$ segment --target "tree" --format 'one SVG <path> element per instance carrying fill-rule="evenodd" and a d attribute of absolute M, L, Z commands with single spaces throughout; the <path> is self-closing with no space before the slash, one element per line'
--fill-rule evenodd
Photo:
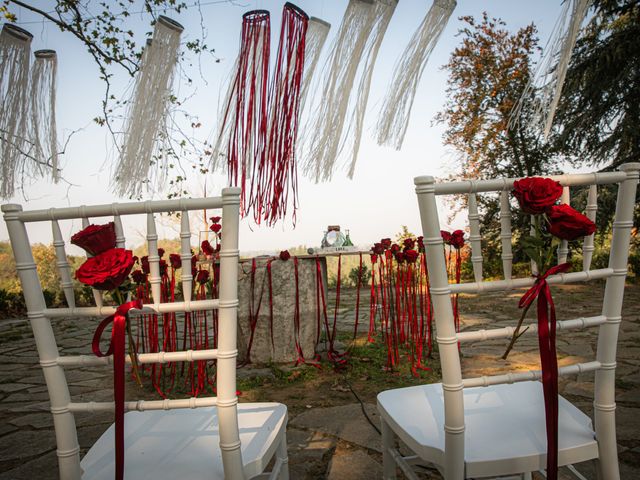
<path fill-rule="evenodd" d="M 560 103 L 554 120 L 558 131 L 554 139 L 557 148 L 573 159 L 573 164 L 586 165 L 614 169 L 622 163 L 640 161 L 640 65 L 640 4 L 633 0 L 594 0 L 595 13 L 582 31 L 574 49 L 563 89 Z"/>
<path fill-rule="evenodd" d="M 554 173 L 558 161 L 550 146 L 542 141 L 537 131 L 531 127 L 533 114 L 532 102 L 525 102 L 519 121 L 510 126 L 509 120 L 514 106 L 520 98 L 532 74 L 532 56 L 539 50 L 536 27 L 532 24 L 521 28 L 514 33 L 509 32 L 502 20 L 489 17 L 485 11 L 480 22 L 470 16 L 460 17 L 467 25 L 458 31 L 462 43 L 452 52 L 449 61 L 443 68 L 449 72 L 446 103 L 443 110 L 436 117 L 436 121 L 445 124 L 444 143 L 454 148 L 457 154 L 458 169 L 451 177 L 458 180 L 545 175 Z M 500 245 L 499 202 L 495 196 L 480 195 L 478 201 L 482 214 L 483 239 L 491 245 L 485 269 L 489 275 L 498 274 Z M 528 228 L 528 219 L 521 215 L 513 224 L 513 231 L 516 238 Z"/>

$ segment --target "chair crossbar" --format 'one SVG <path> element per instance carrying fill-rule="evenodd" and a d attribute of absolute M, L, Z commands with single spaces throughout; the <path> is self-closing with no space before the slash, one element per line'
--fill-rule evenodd
<path fill-rule="evenodd" d="M 503 327 L 505 328 L 488 329 L 484 329 L 473 331 L 463 332 L 457 333 L 457 340 L 461 342 L 469 342 L 467 343 L 504 338 L 510 338 L 515 331 L 515 327 Z M 569 330 L 582 329 L 601 325 L 605 323 L 607 319 L 604 315 L 589 317 L 583 317 L 575 319 L 559 321 L 556 324 L 557 330 Z M 537 332 L 538 328 L 537 324 L 529 324 L 519 334 L 531 334 Z"/>
<path fill-rule="evenodd" d="M 504 178 L 502 179 L 463 181 L 444 183 L 438 183 L 431 186 L 435 189 L 435 195 L 450 195 L 471 193 L 509 191 L 513 189 L 513 185 L 517 178 Z M 618 172 L 601 172 L 585 174 L 574 174 L 550 176 L 545 178 L 550 178 L 559 182 L 564 186 L 578 186 L 610 184 L 618 183 L 627 179 L 627 174 L 623 171 Z M 414 180 L 419 189 L 422 184 L 426 184 L 431 177 L 419 177 Z"/>
<path fill-rule="evenodd" d="M 11 213 L 13 217 L 22 222 L 33 222 L 94 217 L 102 217 L 116 215 L 131 215 L 149 213 L 155 213 L 171 211 L 186 211 L 223 208 L 223 197 L 207 197 L 209 198 L 164 200 L 142 202 L 117 203 L 87 206 L 45 209 Z"/>
<path fill-rule="evenodd" d="M 417 458 L 416 456 L 403 457 L 397 448 L 388 448 L 388 452 L 393 458 L 396 463 L 400 468 L 408 480 L 419 480 L 417 475 L 411 466 Z"/>
<path fill-rule="evenodd" d="M 449 285 L 450 292 L 453 294 L 460 293 L 474 293 L 500 291 L 518 289 L 532 286 L 537 281 L 535 277 L 479 282 L 471 282 Z M 618 273 L 611 268 L 605 268 L 594 270 L 565 273 L 556 275 L 549 276 L 546 280 L 548 284 L 565 284 L 577 282 L 589 281 L 599 279 L 605 279 Z M 626 270 L 624 270 L 623 275 L 626 275 Z"/>
<path fill-rule="evenodd" d="M 210 299 L 187 302 L 180 302 L 156 304 L 145 304 L 142 309 L 130 309 L 129 315 L 148 314 L 156 314 L 186 312 L 204 311 L 222 308 L 218 299 Z M 44 309 L 44 315 L 50 318 L 104 316 L 113 315 L 117 308 L 113 306 L 103 306 L 101 307 L 84 307 Z M 236 302 L 233 306 L 238 306 Z"/>
<path fill-rule="evenodd" d="M 507 384 L 528 381 L 540 380 L 542 374 L 541 370 L 530 370 L 530 371 L 511 373 L 498 375 L 467 378 L 462 380 L 463 388 L 478 387 L 484 387 L 492 385 Z M 558 376 L 565 376 L 599 370 L 602 368 L 601 362 L 593 361 L 592 362 L 578 363 L 558 368 Z"/>
<path fill-rule="evenodd" d="M 175 399 L 155 400 L 147 401 L 143 400 L 135 401 L 125 401 L 125 411 L 140 411 L 163 410 L 195 408 L 215 406 L 219 403 L 217 397 L 191 397 L 186 399 Z M 115 402 L 70 402 L 68 405 L 68 410 L 73 413 L 91 413 L 107 411 L 115 411 Z"/>
<path fill-rule="evenodd" d="M 216 359 L 225 354 L 219 355 L 218 349 L 209 349 L 205 350 L 193 350 L 166 352 L 148 353 L 137 354 L 137 359 L 139 364 L 179 362 L 188 362 L 210 360 Z M 77 356 L 62 356 L 57 359 L 57 364 L 63 366 L 107 366 L 113 364 L 113 356 L 99 357 L 88 355 L 79 355 Z M 131 356 L 127 355 L 125 358 L 126 363 L 131 364 Z M 229 355 L 237 353 L 236 351 L 228 352 Z"/>

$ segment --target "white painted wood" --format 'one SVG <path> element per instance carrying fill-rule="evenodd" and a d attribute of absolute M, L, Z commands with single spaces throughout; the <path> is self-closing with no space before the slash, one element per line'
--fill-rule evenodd
<path fill-rule="evenodd" d="M 34 335 L 50 398 L 57 438 L 60 478 L 67 480 L 113 478 L 114 435 L 112 426 L 89 451 L 82 461 L 81 470 L 74 414 L 114 410 L 114 402 L 71 402 L 63 367 L 74 366 L 112 366 L 112 357 L 98 358 L 85 355 L 60 357 L 49 319 L 72 316 L 106 316 L 115 312 L 113 306 L 46 308 L 24 222 L 52 221 L 58 257 L 64 254 L 64 242 L 56 222 L 60 219 L 82 218 L 86 227 L 89 216 L 114 216 L 117 246 L 125 246 L 125 238 L 120 217 L 124 215 L 146 213 L 152 279 L 160 278 L 154 214 L 164 211 L 180 211 L 183 215 L 181 234 L 184 279 L 191 276 L 188 215 L 190 210 L 222 208 L 224 231 L 221 255 L 220 299 L 192 301 L 188 294 L 184 302 L 162 303 L 159 294 L 154 294 L 153 303 L 131 313 L 161 313 L 219 309 L 219 349 L 141 354 L 137 357 L 140 363 L 157 363 L 217 359 L 218 398 L 204 397 L 174 400 L 128 401 L 124 406 L 131 411 L 125 417 L 126 444 L 125 475 L 127 479 L 143 478 L 220 479 L 240 480 L 260 474 L 273 458 L 274 469 L 268 478 L 288 479 L 285 429 L 287 420 L 286 406 L 279 404 L 236 404 L 236 351 L 239 188 L 223 189 L 222 197 L 212 198 L 75 207 L 26 212 L 18 205 L 3 205 L 2 209 L 11 241 Z"/>
<path fill-rule="evenodd" d="M 158 249 L 158 237 L 156 229 L 155 220 L 153 213 L 149 212 L 147 214 L 147 237 L 146 235 L 148 250 L 149 273 L 148 280 L 151 286 L 151 295 L 153 302 L 157 305 L 162 302 L 161 295 L 161 282 Z"/>
<path fill-rule="evenodd" d="M 588 236 L 584 237 L 583 246 L 583 270 L 589 270 L 591 266 L 591 262 L 593 257 L 593 253 L 595 249 L 594 242 L 595 233 Z M 588 194 L 585 214 L 591 221 L 595 222 L 597 210 L 597 185 L 590 185 Z"/>
<path fill-rule="evenodd" d="M 75 298 L 73 288 L 73 283 L 71 278 L 70 269 L 65 249 L 65 245 L 58 221 L 54 219 L 52 222 L 52 227 L 53 243 L 56 254 L 58 271 L 61 279 L 61 283 L 67 304 L 71 308 L 75 308 Z"/>
<path fill-rule="evenodd" d="M 501 255 L 503 266 L 503 273 L 504 279 L 511 279 L 512 275 L 512 263 L 513 259 L 512 248 L 511 213 L 509 199 L 509 193 L 503 190 L 500 194 L 500 218 L 501 232 L 500 234 L 502 250 Z"/>
<path fill-rule="evenodd" d="M 183 296 L 185 303 L 191 302 L 192 295 L 193 275 L 192 276 L 191 261 L 192 256 L 191 249 L 191 235 L 189 221 L 189 215 L 187 210 L 183 210 L 181 213 L 181 229 L 180 233 L 181 243 L 181 262 L 182 266 L 180 275 L 181 277 Z"/>
<path fill-rule="evenodd" d="M 561 240 L 560 244 L 557 251 L 558 257 L 558 264 L 565 263 L 567 261 L 568 251 L 568 240 Z M 570 190 L 568 186 L 564 186 L 562 194 L 560 199 L 560 203 L 563 204 L 570 205 Z"/>
<path fill-rule="evenodd" d="M 507 278 L 503 280 L 448 284 L 435 196 L 439 194 L 460 194 L 493 191 L 504 192 L 511 190 L 514 179 L 505 179 L 435 184 L 433 177 L 417 177 L 415 181 L 421 218 L 434 306 L 443 383 L 387 391 L 378 395 L 378 407 L 383 427 L 383 458 L 385 472 L 395 471 L 396 464 L 404 469 L 407 462 L 400 458 L 393 445 L 396 436 L 423 461 L 435 465 L 447 479 L 453 479 L 518 475 L 530 478 L 530 472 L 544 469 L 546 462 L 546 437 L 542 385 L 536 381 L 542 374 L 538 371 L 509 371 L 490 376 L 463 379 L 457 348 L 458 342 L 510 337 L 513 327 L 456 334 L 449 296 L 453 294 L 512 290 L 533 285 L 535 278 Z M 556 176 L 564 187 L 618 183 L 618 196 L 608 268 L 575 272 L 551 276 L 547 280 L 550 285 L 606 279 L 602 315 L 557 322 L 558 333 L 571 329 L 599 326 L 596 360 L 564 366 L 557 369 L 560 375 L 595 372 L 595 433 L 589 418 L 563 398 L 559 398 L 559 466 L 598 459 L 600 478 L 619 480 L 615 431 L 615 387 L 616 345 L 621 315 L 630 236 L 640 163 L 622 165 L 620 172 Z M 595 189 L 591 187 L 589 205 L 595 206 Z M 564 200 L 568 202 L 568 189 L 564 188 Z M 536 326 L 530 326 L 528 333 L 537 332 Z M 501 192 L 501 203 L 504 208 L 505 195 Z M 500 222 L 504 233 L 507 222 Z M 560 261 L 566 253 L 560 252 Z"/>
<path fill-rule="evenodd" d="M 92 292 L 94 299 L 96 307 L 103 307 L 103 299 L 102 292 L 98 290 L 92 288 Z M 86 206 L 84 205 L 80 207 L 82 227 L 83 229 L 89 226 L 90 224 L 89 220 L 86 214 Z M 86 258 L 91 258 L 93 255 L 86 253 Z M 52 220 L 55 213 L 51 212 Z M 55 210 L 54 209 L 50 209 L 50 212 Z M 58 218 L 57 216 L 54 218 Z"/>
<path fill-rule="evenodd" d="M 483 260 L 481 246 L 481 240 L 479 216 L 477 203 L 477 199 L 475 193 L 471 193 L 468 200 L 469 214 L 468 214 L 470 229 L 469 241 L 471 246 L 471 258 L 475 280 L 478 282 L 482 282 L 482 276 Z"/>

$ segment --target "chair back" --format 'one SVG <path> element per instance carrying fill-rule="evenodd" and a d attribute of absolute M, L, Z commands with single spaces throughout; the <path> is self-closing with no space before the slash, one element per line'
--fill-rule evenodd
<path fill-rule="evenodd" d="M 542 372 L 534 370 L 473 378 L 462 378 L 458 343 L 511 337 L 515 327 L 498 328 L 456 333 L 450 295 L 458 293 L 475 293 L 504 291 L 533 286 L 535 277 L 512 278 L 512 244 L 510 192 L 516 179 L 512 178 L 488 180 L 436 183 L 432 176 L 415 177 L 416 190 L 421 217 L 440 356 L 445 412 L 445 471 L 458 478 L 453 472 L 460 473 L 464 466 L 464 417 L 463 388 L 501 384 L 540 379 Z M 601 315 L 592 317 L 572 319 L 556 322 L 559 331 L 599 326 L 596 358 L 592 361 L 559 367 L 559 375 L 595 371 L 595 430 L 600 446 L 600 454 L 617 458 L 614 421 L 616 349 L 627 269 L 630 234 L 632 227 L 640 163 L 627 163 L 615 172 L 550 176 L 564 187 L 561 202 L 569 203 L 571 187 L 588 187 L 586 215 L 594 221 L 597 208 L 598 185 L 617 185 L 617 198 L 608 268 L 591 269 L 594 246 L 593 234 L 584 238 L 582 246 L 583 258 L 581 271 L 548 276 L 548 284 L 564 284 L 606 279 L 606 283 Z M 436 197 L 444 195 L 467 196 L 471 253 L 474 281 L 457 284 L 449 284 L 444 255 Z M 477 194 L 496 192 L 500 199 L 500 235 L 502 250 L 503 280 L 484 280 L 482 262 L 480 219 Z M 565 263 L 568 253 L 568 244 L 563 240 L 558 249 L 558 263 Z M 536 325 L 531 325 L 524 333 L 529 334 L 538 331 Z"/>
<path fill-rule="evenodd" d="M 236 378 L 237 291 L 239 202 L 240 189 L 236 188 L 225 188 L 220 197 L 124 203 L 24 211 L 20 205 L 8 204 L 2 206 L 19 277 L 50 399 L 50 407 L 54 418 L 60 478 L 80 480 L 81 474 L 78 442 L 74 414 L 115 410 L 114 402 L 75 402 L 71 399 L 64 368 L 78 366 L 110 366 L 113 362 L 112 356 L 100 358 L 90 355 L 60 355 L 51 322 L 62 318 L 112 315 L 116 307 L 104 305 L 101 292 L 94 291 L 95 307 L 77 307 L 60 221 L 81 219 L 83 227 L 89 225 L 89 218 L 107 217 L 115 223 L 116 247 L 125 248 L 125 239 L 121 217 L 128 215 L 146 215 L 146 239 L 148 245 L 152 304 L 144 305 L 138 314 L 161 314 L 171 312 L 192 312 L 218 309 L 219 334 L 217 348 L 213 349 L 138 354 L 139 364 L 205 360 L 217 360 L 217 396 L 155 401 L 125 401 L 125 410 L 160 410 L 217 406 L 219 421 L 220 445 L 226 478 L 243 478 L 237 415 Z M 224 226 L 220 254 L 219 299 L 192 300 L 191 248 L 190 211 L 221 209 Z M 181 217 L 180 239 L 181 245 L 183 302 L 163 303 L 161 296 L 160 259 L 158 255 L 158 237 L 154 213 L 177 212 Z M 50 222 L 59 272 L 67 308 L 53 308 L 46 305 L 26 226 L 35 222 Z"/>

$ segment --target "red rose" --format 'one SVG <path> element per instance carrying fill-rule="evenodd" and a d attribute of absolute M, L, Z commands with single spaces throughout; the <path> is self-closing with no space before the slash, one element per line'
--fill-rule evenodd
<path fill-rule="evenodd" d="M 380 242 L 384 249 L 388 249 L 390 248 L 392 243 L 390 238 L 384 238 Z"/>
<path fill-rule="evenodd" d="M 207 282 L 209 278 L 209 271 L 207 270 L 199 270 L 197 273 L 196 280 L 198 283 L 203 284 Z"/>
<path fill-rule="evenodd" d="M 415 240 L 411 238 L 406 238 L 403 242 L 403 246 L 405 251 L 408 250 L 413 249 L 415 245 Z"/>
<path fill-rule="evenodd" d="M 395 258 L 398 263 L 402 263 L 405 259 L 405 257 L 404 252 L 398 249 L 394 254 Z"/>
<path fill-rule="evenodd" d="M 551 234 L 563 240 L 575 240 L 582 237 L 590 235 L 595 232 L 596 226 L 591 220 L 568 205 L 567 204 L 553 205 L 548 209 L 547 214 L 550 223 L 548 229 Z"/>
<path fill-rule="evenodd" d="M 214 223 L 214 224 L 210 226 L 210 228 L 213 232 L 217 233 L 221 230 L 222 226 L 220 224 L 216 223 Z"/>
<path fill-rule="evenodd" d="M 191 267 L 192 277 L 195 277 L 196 275 L 197 270 L 196 266 L 197 262 L 197 256 L 193 255 L 191 259 Z"/>
<path fill-rule="evenodd" d="M 379 255 L 383 253 L 384 253 L 385 248 L 382 243 L 375 243 L 372 249 L 373 253 Z"/>
<path fill-rule="evenodd" d="M 149 274 L 150 272 L 150 268 L 148 256 L 144 256 L 140 259 L 142 270 L 145 274 Z"/>
<path fill-rule="evenodd" d="M 459 249 L 463 247 L 465 242 L 464 241 L 464 232 L 461 230 L 455 230 L 455 231 L 451 233 L 450 239 L 449 241 L 450 245 L 457 249 Z"/>
<path fill-rule="evenodd" d="M 162 248 L 158 248 L 158 255 L 161 259 L 162 258 L 165 252 L 166 251 Z"/>
<path fill-rule="evenodd" d="M 160 275 L 161 277 L 166 275 L 167 274 L 168 266 L 167 262 L 163 259 L 160 259 L 159 261 L 159 265 Z"/>
<path fill-rule="evenodd" d="M 377 262 L 378 256 L 378 255 L 374 253 L 370 255 L 371 263 L 374 264 Z"/>
<path fill-rule="evenodd" d="M 201 248 L 203 252 L 206 256 L 210 256 L 214 254 L 215 251 L 208 240 L 204 240 L 201 244 Z"/>
<path fill-rule="evenodd" d="M 409 249 L 404 252 L 404 257 L 408 263 L 413 263 L 417 260 L 419 255 L 417 251 L 412 249 Z"/>
<path fill-rule="evenodd" d="M 390 246 L 390 251 L 394 254 L 400 250 L 400 249 L 399 245 L 395 244 L 394 244 Z"/>
<path fill-rule="evenodd" d="M 120 286 L 130 273 L 134 264 L 132 251 L 120 248 L 113 248 L 88 259 L 80 266 L 76 272 L 76 277 L 79 281 L 99 290 L 113 290 Z"/>
<path fill-rule="evenodd" d="M 530 214 L 541 214 L 548 208 L 555 204 L 562 194 L 563 189 L 559 182 L 553 180 L 548 178 L 534 177 L 528 177 L 514 182 L 514 186 L 513 193 L 523 211 Z"/>
<path fill-rule="evenodd" d="M 417 242 L 420 253 L 424 251 L 424 247 L 423 236 L 419 236 L 417 239 Z"/>
<path fill-rule="evenodd" d="M 141 284 L 146 283 L 147 277 L 147 275 L 140 270 L 138 269 L 139 270 L 134 270 L 131 274 L 131 276 L 133 280 L 136 284 Z"/>
<path fill-rule="evenodd" d="M 85 228 L 71 237 L 71 243 L 82 248 L 89 254 L 94 256 L 99 254 L 116 246 L 116 242 L 115 227 L 113 222 L 103 225 L 90 225 Z"/>
<path fill-rule="evenodd" d="M 221 219 L 221 217 L 219 216 L 212 216 L 214 217 L 210 217 L 210 221 L 215 224 L 219 223 Z"/>
<path fill-rule="evenodd" d="M 447 231 L 443 230 L 441 230 L 440 233 L 443 240 L 445 244 L 450 244 L 451 240 L 451 233 Z"/>
<path fill-rule="evenodd" d="M 172 268 L 176 269 L 180 269 L 181 267 L 181 259 L 180 255 L 171 253 L 169 258 Z"/>
<path fill-rule="evenodd" d="M 279 253 L 279 259 L 283 261 L 285 261 L 289 260 L 291 255 L 290 254 L 287 249 Z"/>

